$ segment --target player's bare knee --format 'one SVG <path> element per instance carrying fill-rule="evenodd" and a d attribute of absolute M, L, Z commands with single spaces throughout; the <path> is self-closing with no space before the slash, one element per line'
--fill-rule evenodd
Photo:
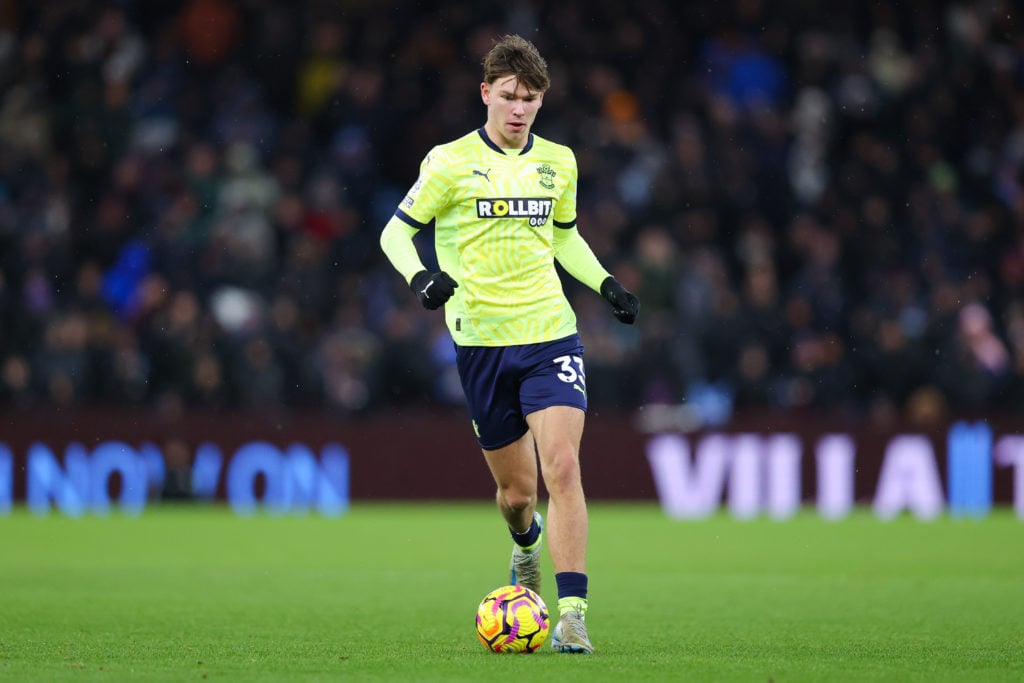
<path fill-rule="evenodd" d="M 536 492 L 531 493 L 514 488 L 507 488 L 503 489 L 499 489 L 498 495 L 499 503 L 503 508 L 514 514 L 518 514 L 532 509 L 536 503 Z"/>
<path fill-rule="evenodd" d="M 551 458 L 546 464 L 544 471 L 544 478 L 547 488 L 552 492 L 563 491 L 580 486 L 581 474 L 578 460 L 574 454 L 570 453 L 561 457 Z"/>

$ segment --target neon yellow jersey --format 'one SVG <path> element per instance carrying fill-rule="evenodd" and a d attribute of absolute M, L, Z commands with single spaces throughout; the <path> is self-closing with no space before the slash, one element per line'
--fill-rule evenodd
<path fill-rule="evenodd" d="M 434 147 L 422 161 L 419 177 L 402 202 L 395 215 L 417 230 L 434 223 L 436 254 L 440 268 L 452 276 L 459 285 L 445 307 L 446 322 L 456 344 L 467 346 L 501 346 L 537 343 L 561 338 L 576 333 L 576 318 L 564 294 L 554 263 L 553 231 L 573 228 L 576 223 L 577 165 L 571 149 L 531 134 L 523 150 L 502 150 L 489 139 L 482 128 L 449 143 Z"/>

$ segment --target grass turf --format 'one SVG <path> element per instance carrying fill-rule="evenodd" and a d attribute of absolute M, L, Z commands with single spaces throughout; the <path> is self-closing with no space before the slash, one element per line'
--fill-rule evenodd
<path fill-rule="evenodd" d="M 587 622 L 598 653 L 591 657 L 555 655 L 547 646 L 532 656 L 492 656 L 474 639 L 474 607 L 486 592 L 503 583 L 510 543 L 491 504 L 356 504 L 345 517 L 238 518 L 222 507 L 149 507 L 141 517 L 34 517 L 20 510 L 0 520 L 0 680 L 91 681 L 152 680 L 183 681 L 442 681 L 513 680 L 606 681 L 1024 681 L 1024 525 L 1003 510 L 982 521 L 942 519 L 926 524 L 905 517 L 884 523 L 863 512 L 837 524 L 807 513 L 785 523 L 764 520 L 741 522 L 722 516 L 701 522 L 672 522 L 652 504 L 592 504 L 591 509 L 591 611 Z M 545 600 L 555 606 L 554 580 L 545 555 Z"/>

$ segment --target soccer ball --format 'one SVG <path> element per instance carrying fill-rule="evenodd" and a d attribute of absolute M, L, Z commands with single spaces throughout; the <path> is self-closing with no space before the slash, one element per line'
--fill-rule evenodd
<path fill-rule="evenodd" d="M 516 585 L 508 585 L 493 590 L 484 597 L 477 610 L 476 623 L 478 639 L 491 651 L 498 653 L 532 653 L 544 643 L 549 633 L 550 621 L 548 610 L 541 597 L 530 589 Z"/>

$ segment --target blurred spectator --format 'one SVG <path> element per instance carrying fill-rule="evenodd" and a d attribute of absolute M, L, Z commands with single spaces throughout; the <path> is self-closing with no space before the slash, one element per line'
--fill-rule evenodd
<path fill-rule="evenodd" d="M 579 226 L 598 255 L 645 303 L 636 329 L 614 327 L 596 294 L 567 281 L 587 351 L 593 405 L 627 410 L 645 403 L 689 403 L 711 420 L 735 410 L 823 410 L 877 420 L 903 416 L 926 424 L 955 411 L 1024 411 L 1024 54 L 1019 16 L 1007 2 L 873 3 L 672 2 L 519 4 L 432 2 L 395 8 L 382 3 L 248 0 L 109 2 L 17 3 L 0 24 L 0 402 L 10 408 L 125 403 L 160 410 L 326 410 L 345 416 L 398 406 L 459 403 L 450 344 L 438 317 L 423 313 L 376 248 L 378 232 L 416 175 L 418 161 L 430 147 L 483 120 L 470 85 L 479 80 L 479 58 L 502 32 L 529 32 L 558 72 L 539 134 L 574 146 L 579 161 Z"/>
<path fill-rule="evenodd" d="M 181 38 L 185 54 L 205 67 L 214 67 L 222 63 L 230 54 L 237 41 L 240 29 L 241 19 L 238 8 L 232 0 L 190 0 L 180 15 Z"/>

